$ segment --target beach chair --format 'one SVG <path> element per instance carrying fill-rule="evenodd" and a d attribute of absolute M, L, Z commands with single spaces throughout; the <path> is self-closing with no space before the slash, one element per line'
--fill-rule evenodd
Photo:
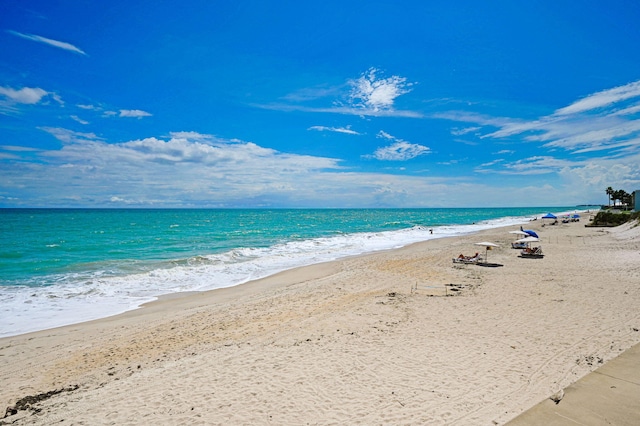
<path fill-rule="evenodd" d="M 461 254 L 461 255 L 456 258 L 452 259 L 454 263 L 471 264 L 477 263 L 482 261 L 482 256 L 478 253 L 477 253 L 473 256 L 465 256 Z"/>
<path fill-rule="evenodd" d="M 535 247 L 531 248 L 527 248 L 521 251 L 520 257 L 525 258 L 543 258 L 544 256 L 541 247 Z"/>

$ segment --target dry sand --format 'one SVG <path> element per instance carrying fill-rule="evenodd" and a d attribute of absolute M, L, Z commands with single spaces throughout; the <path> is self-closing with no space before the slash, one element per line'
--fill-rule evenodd
<path fill-rule="evenodd" d="M 102 320 L 9 338 L 0 339 L 0 410 L 18 405 L 16 413 L 0 420 L 0 424 L 215 424 L 234 425 L 421 424 L 482 425 L 503 424 L 640 342 L 640 227 L 586 228 L 583 222 L 541 227 L 541 220 L 530 225 L 541 232 L 544 259 L 523 259 L 510 246 L 514 227 L 489 230 L 476 235 L 435 240 L 399 249 L 298 269 L 238 287 L 159 301 L 133 312 Z M 489 260 L 504 266 L 453 265 L 452 258 L 461 253 L 473 254 L 479 241 L 494 241 L 502 246 L 489 252 Z"/>

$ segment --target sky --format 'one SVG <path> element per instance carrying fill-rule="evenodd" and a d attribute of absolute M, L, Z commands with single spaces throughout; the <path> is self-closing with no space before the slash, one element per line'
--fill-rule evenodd
<path fill-rule="evenodd" d="M 445 1 L 317 0 L 302 1 L 236 0 L 232 1 L 190 0 L 178 1 L 0 0 L 0 207 L 299 208 L 353 208 L 565 206 L 608 203 L 606 188 L 640 190 L 640 5 L 636 0 Z"/>

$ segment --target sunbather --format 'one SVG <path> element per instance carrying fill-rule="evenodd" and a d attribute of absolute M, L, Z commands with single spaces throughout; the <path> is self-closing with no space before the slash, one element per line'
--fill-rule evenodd
<path fill-rule="evenodd" d="M 466 256 L 462 254 L 461 254 L 456 258 L 453 259 L 453 262 L 458 263 L 473 263 L 477 262 L 481 260 L 479 253 L 477 253 L 473 256 Z"/>

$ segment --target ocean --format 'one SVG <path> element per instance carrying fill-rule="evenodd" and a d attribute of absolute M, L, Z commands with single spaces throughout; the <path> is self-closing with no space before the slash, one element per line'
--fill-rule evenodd
<path fill-rule="evenodd" d="M 134 309 L 165 294 L 230 287 L 292 268 L 364 253 L 401 247 L 419 241 L 467 234 L 494 227 L 525 224 L 532 218 L 551 212 L 559 213 L 576 211 L 575 207 L 539 207 L 531 208 L 343 209 L 0 209 L 0 338 L 101 318 Z"/>

